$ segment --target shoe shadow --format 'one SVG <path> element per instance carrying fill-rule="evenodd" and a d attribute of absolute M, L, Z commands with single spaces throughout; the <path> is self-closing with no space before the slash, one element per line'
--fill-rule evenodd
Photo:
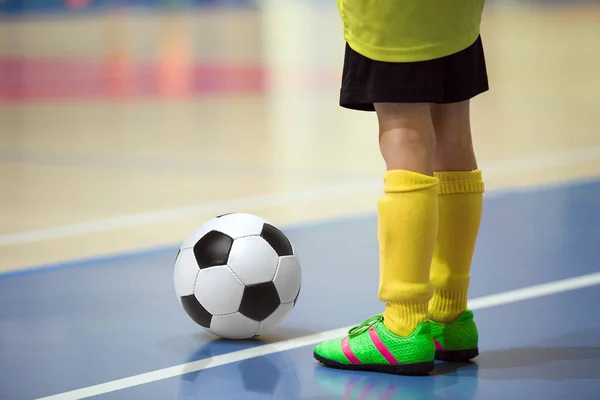
<path fill-rule="evenodd" d="M 446 362 L 436 362 L 435 369 L 431 374 L 436 392 L 440 397 L 445 399 L 449 398 L 451 399 L 458 398 L 466 400 L 475 399 L 478 393 L 479 379 L 479 365 L 475 362 L 456 363 Z"/>
<path fill-rule="evenodd" d="M 476 360 L 478 367 L 479 379 L 488 380 L 527 380 L 534 379 L 555 381 L 577 379 L 600 379 L 600 347 L 589 346 L 547 346 L 543 347 L 534 347 L 514 348 L 502 350 L 482 352 Z"/>
<path fill-rule="evenodd" d="M 457 375 L 466 376 L 477 376 L 479 367 L 475 359 L 475 362 L 456 363 L 450 362 L 436 362 L 435 369 L 430 375 L 435 377 L 442 376 L 459 376 Z"/>

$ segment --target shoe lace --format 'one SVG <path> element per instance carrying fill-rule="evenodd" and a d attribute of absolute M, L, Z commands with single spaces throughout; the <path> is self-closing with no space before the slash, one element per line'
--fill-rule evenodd
<path fill-rule="evenodd" d="M 382 314 L 378 314 L 368 319 L 364 322 L 361 324 L 350 329 L 349 333 L 349 337 L 354 337 L 359 335 L 366 331 L 372 327 L 376 326 L 375 325 L 383 320 L 383 316 Z"/>

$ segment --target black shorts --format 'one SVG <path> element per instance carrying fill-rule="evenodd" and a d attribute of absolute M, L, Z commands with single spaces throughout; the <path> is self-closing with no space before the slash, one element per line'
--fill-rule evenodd
<path fill-rule="evenodd" d="M 468 100 L 489 89 L 484 53 L 480 36 L 472 45 L 457 53 L 444 57 L 427 61 L 398 63 L 375 61 L 359 54 L 346 44 L 340 100 L 340 106 L 354 110 L 375 111 L 373 103 L 381 102 L 408 103 L 422 102 L 431 103 L 453 103 Z"/>

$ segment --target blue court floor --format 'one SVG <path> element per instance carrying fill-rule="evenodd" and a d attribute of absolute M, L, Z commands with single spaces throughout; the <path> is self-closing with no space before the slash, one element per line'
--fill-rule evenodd
<path fill-rule="evenodd" d="M 150 251 L 81 262 L 29 272 L 4 275 L 0 281 L 0 400 L 20 400 L 44 397 L 254 347 L 355 324 L 382 310 L 376 297 L 378 276 L 375 215 L 371 215 L 286 229 L 300 255 L 304 270 L 303 289 L 295 310 L 275 332 L 257 341 L 228 341 L 215 339 L 193 323 L 181 308 L 173 290 L 172 269 L 178 245 Z M 313 361 L 311 345 L 222 365 L 99 395 L 98 399 L 211 399 L 361 399 L 600 399 L 600 289 L 596 283 L 571 290 L 551 290 L 521 301 L 503 300 L 496 304 L 483 304 L 475 311 L 480 330 L 480 357 L 470 365 L 438 364 L 435 373 L 427 377 L 407 377 L 329 370 Z M 487 197 L 484 218 L 472 273 L 471 299 L 584 275 L 597 278 L 600 237 L 600 181 Z"/>

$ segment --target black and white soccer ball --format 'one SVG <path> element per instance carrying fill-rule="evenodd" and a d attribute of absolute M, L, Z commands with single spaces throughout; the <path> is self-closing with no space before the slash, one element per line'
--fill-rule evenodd
<path fill-rule="evenodd" d="M 175 290 L 182 306 L 192 320 L 213 334 L 226 339 L 244 339 L 262 335 L 272 330 L 286 318 L 295 306 L 301 288 L 301 267 L 293 246 L 287 236 L 273 224 L 255 215 L 243 213 L 233 213 L 214 218 L 204 223 L 183 242 L 177 255 L 174 270 L 174 280 Z"/>

